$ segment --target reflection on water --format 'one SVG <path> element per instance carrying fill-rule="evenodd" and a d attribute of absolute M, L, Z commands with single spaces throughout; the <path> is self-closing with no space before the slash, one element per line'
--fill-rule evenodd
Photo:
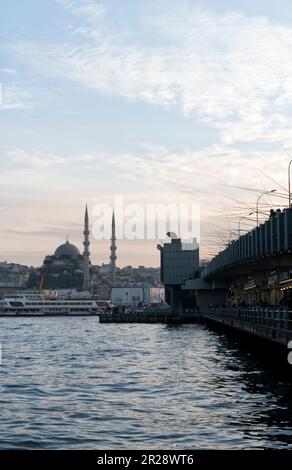
<path fill-rule="evenodd" d="M 292 448 L 292 405 L 291 390 L 292 384 L 285 375 L 268 370 L 256 359 L 222 334 L 200 325 L 181 326 L 118 324 L 114 325 L 98 324 L 98 318 L 70 318 L 0 319 L 3 362 L 0 368 L 0 411 L 1 415 L 0 448 L 121 448 L 171 448 L 175 449 L 210 448 Z"/>

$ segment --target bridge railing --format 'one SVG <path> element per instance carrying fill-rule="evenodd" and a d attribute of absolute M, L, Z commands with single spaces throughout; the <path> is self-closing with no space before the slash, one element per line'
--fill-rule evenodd
<path fill-rule="evenodd" d="M 236 309 L 209 307 L 210 308 L 201 309 L 200 312 L 202 316 L 213 317 L 215 320 L 216 318 L 232 320 L 231 319 L 239 321 L 243 323 L 252 324 L 274 328 L 282 330 L 292 330 L 292 311 L 285 309 L 279 309 L 255 307 L 245 308 L 236 308 Z"/>
<path fill-rule="evenodd" d="M 199 311 L 198 308 L 192 307 L 186 308 L 188 307 L 183 307 L 185 308 L 176 308 L 174 312 L 175 315 L 182 316 L 190 316 L 199 315 Z"/>
<path fill-rule="evenodd" d="M 242 235 L 236 240 L 231 241 L 228 245 L 211 260 L 203 270 L 201 275 L 202 279 L 209 279 L 216 275 L 220 271 L 242 263 L 246 263 L 272 255 L 280 255 L 284 253 L 289 253 L 292 248 L 292 207 L 273 213 L 271 217 L 263 223 Z"/>

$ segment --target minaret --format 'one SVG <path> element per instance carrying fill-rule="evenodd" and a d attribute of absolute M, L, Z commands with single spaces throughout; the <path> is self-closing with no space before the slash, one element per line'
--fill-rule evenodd
<path fill-rule="evenodd" d="M 84 221 L 84 232 L 83 230 L 84 239 L 83 243 L 84 247 L 83 255 L 84 259 L 84 275 L 83 286 L 83 290 L 89 290 L 90 286 L 89 277 L 90 254 L 89 249 L 90 244 L 89 237 L 90 233 L 89 228 L 89 222 L 87 205 L 86 205 Z"/>
<path fill-rule="evenodd" d="M 116 258 L 117 260 L 116 251 L 117 250 L 116 243 L 115 223 L 115 217 L 113 212 L 112 219 L 112 232 L 111 243 L 110 252 L 111 276 L 111 281 L 112 287 L 116 282 Z"/>

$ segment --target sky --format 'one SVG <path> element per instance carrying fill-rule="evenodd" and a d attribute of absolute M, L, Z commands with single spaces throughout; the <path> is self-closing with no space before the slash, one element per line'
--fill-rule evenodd
<path fill-rule="evenodd" d="M 41 0 L 11 0 L 0 3 L 0 79 L 1 89 L 0 114 L 0 260 L 40 265 L 45 255 L 51 254 L 67 237 L 82 250 L 82 228 L 84 208 L 87 202 L 91 219 L 94 206 L 102 202 L 112 205 L 115 195 L 122 195 L 127 203 L 195 203 L 201 206 L 201 256 L 210 258 L 237 234 L 239 218 L 242 230 L 254 227 L 256 201 L 261 192 L 277 189 L 272 195 L 263 196 L 260 201 L 260 217 L 264 218 L 271 207 L 284 207 L 287 203 L 287 169 L 292 150 L 292 5 L 290 0 L 203 0 Z M 153 240 L 118 243 L 118 265 L 159 266 L 159 253 Z M 91 238 L 92 263 L 108 262 L 109 243 Z"/>

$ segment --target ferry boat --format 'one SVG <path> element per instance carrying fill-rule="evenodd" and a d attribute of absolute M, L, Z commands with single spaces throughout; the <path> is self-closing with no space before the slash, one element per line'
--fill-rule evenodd
<path fill-rule="evenodd" d="M 72 298 L 70 299 L 54 297 L 46 297 L 39 293 L 34 293 L 32 294 L 16 294 L 6 295 L 4 299 L 0 301 L 0 316 L 75 316 L 82 316 L 97 315 L 111 311 L 111 303 L 108 301 L 101 301 L 88 298 Z"/>

